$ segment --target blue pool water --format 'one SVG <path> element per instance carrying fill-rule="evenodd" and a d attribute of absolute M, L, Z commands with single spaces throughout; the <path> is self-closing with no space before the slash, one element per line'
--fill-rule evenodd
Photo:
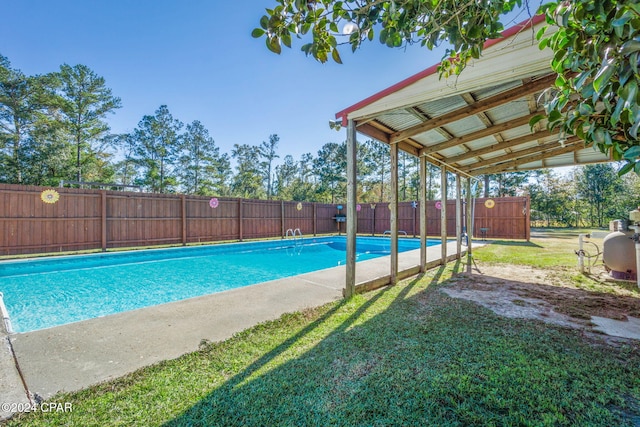
<path fill-rule="evenodd" d="M 346 263 L 346 238 L 342 236 L 306 238 L 294 242 L 286 240 L 163 249 L 25 260 L 0 263 L 0 288 L 15 332 L 25 332 L 208 294 L 337 266 Z M 358 237 L 356 250 L 358 262 L 389 254 L 389 239 Z M 400 252 L 419 248 L 419 239 L 400 239 L 398 247 Z M 440 243 L 434 239 L 428 245 Z"/>

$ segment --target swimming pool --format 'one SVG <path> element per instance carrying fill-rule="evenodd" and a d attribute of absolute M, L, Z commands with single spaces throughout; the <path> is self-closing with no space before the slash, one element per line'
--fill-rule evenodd
<path fill-rule="evenodd" d="M 14 332 L 27 332 L 116 313 L 218 292 L 341 265 L 346 261 L 346 236 L 341 236 L 325 237 L 161 249 L 9 261 L 0 263 L 0 287 Z M 388 255 L 390 239 L 358 237 L 356 248 L 357 261 Z M 399 252 L 420 248 L 419 239 L 399 239 Z M 439 240 L 428 241 L 427 245 L 440 244 Z"/>

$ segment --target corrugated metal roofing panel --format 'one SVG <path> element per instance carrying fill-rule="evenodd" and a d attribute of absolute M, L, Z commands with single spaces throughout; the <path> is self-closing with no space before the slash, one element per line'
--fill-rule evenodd
<path fill-rule="evenodd" d="M 351 110 L 348 114 L 350 118 L 359 119 L 373 116 L 383 112 L 411 105 L 420 105 L 427 102 L 471 91 L 475 92 L 520 80 L 528 77 L 537 76 L 551 72 L 550 63 L 553 53 L 550 49 L 539 50 L 537 42 L 528 35 L 518 34 L 503 40 L 500 47 L 493 46 L 489 49 L 485 49 L 481 58 L 470 63 L 461 75 L 448 79 L 440 79 L 436 72 L 425 77 L 382 98 L 368 104 L 357 110 Z M 534 31 L 546 24 L 542 22 L 535 26 Z"/>
<path fill-rule="evenodd" d="M 500 133 L 504 140 L 509 140 L 514 139 L 522 136 L 527 135 L 532 133 L 528 124 L 525 125 L 509 129 Z"/>
<path fill-rule="evenodd" d="M 550 158 L 548 158 L 542 161 L 531 162 L 517 166 L 517 170 L 531 170 L 545 168 L 552 168 L 574 166 L 581 164 L 600 163 L 610 161 L 607 155 L 594 151 L 590 148 L 586 148 L 573 153 L 566 153 Z"/>
<path fill-rule="evenodd" d="M 576 157 L 581 163 L 596 162 L 605 161 L 609 160 L 609 156 L 606 155 L 595 149 L 588 147 L 576 153 Z"/>
<path fill-rule="evenodd" d="M 397 110 L 392 112 L 385 114 L 377 118 L 378 121 L 388 127 L 397 131 L 400 130 L 406 129 L 419 124 L 423 121 L 415 115 L 405 110 Z"/>
<path fill-rule="evenodd" d="M 469 149 L 475 150 L 493 145 L 498 143 L 499 141 L 493 136 L 488 136 L 486 137 L 474 140 L 465 144 Z"/>
<path fill-rule="evenodd" d="M 494 123 L 503 123 L 529 114 L 529 103 L 525 98 L 495 107 L 485 113 L 490 120 Z"/>
<path fill-rule="evenodd" d="M 481 156 L 482 160 L 488 160 L 505 155 L 505 154 L 512 153 L 519 150 L 529 148 L 530 144 L 525 144 L 527 145 L 518 146 L 517 149 L 508 149 L 508 151 L 503 149 L 489 153 L 484 154 Z"/>
<path fill-rule="evenodd" d="M 515 81 L 510 81 L 502 84 L 487 88 L 483 88 L 473 92 L 474 97 L 478 100 L 484 99 L 505 91 L 522 85 L 522 83 L 519 79 Z"/>
<path fill-rule="evenodd" d="M 451 157 L 465 153 L 465 150 L 460 146 L 457 146 L 438 151 L 438 153 L 446 158 Z"/>
<path fill-rule="evenodd" d="M 426 146 L 428 146 L 443 142 L 447 140 L 445 136 L 436 130 L 432 130 L 425 133 L 423 133 L 417 136 L 412 138 L 414 140 Z"/>
<path fill-rule="evenodd" d="M 458 164 L 460 167 L 464 167 L 469 166 L 478 161 L 477 158 L 471 158 L 458 162 Z"/>
<path fill-rule="evenodd" d="M 432 118 L 440 116 L 447 113 L 468 106 L 467 102 L 460 96 L 457 95 L 444 98 L 438 99 L 425 103 L 418 105 L 418 108 L 423 111 Z"/>
<path fill-rule="evenodd" d="M 486 125 L 482 121 L 482 120 L 475 115 L 471 115 L 466 117 L 465 118 L 449 124 L 447 125 L 447 129 L 455 136 L 460 136 L 468 134 L 486 128 Z"/>
<path fill-rule="evenodd" d="M 574 163 L 574 153 L 568 153 L 566 154 L 562 154 L 555 157 L 549 158 L 544 160 L 545 167 L 557 167 L 569 165 Z"/>
<path fill-rule="evenodd" d="M 516 168 L 510 168 L 507 172 L 511 171 L 528 170 L 541 169 L 547 166 L 543 166 L 542 161 L 534 161 L 536 162 L 532 162 L 520 165 Z"/>

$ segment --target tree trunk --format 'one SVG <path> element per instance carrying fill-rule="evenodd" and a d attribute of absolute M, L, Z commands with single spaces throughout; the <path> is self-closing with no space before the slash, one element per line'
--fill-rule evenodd
<path fill-rule="evenodd" d="M 380 198 L 379 202 L 383 202 L 384 186 L 384 162 L 382 165 L 380 179 Z"/>
<path fill-rule="evenodd" d="M 194 181 L 194 186 L 193 191 L 195 194 L 199 194 L 198 182 L 199 180 L 199 162 L 200 154 L 199 150 L 196 150 L 196 160 L 195 164 Z"/>
<path fill-rule="evenodd" d="M 76 163 L 77 169 L 77 173 L 76 180 L 81 183 L 81 174 L 80 157 L 80 153 L 81 149 L 80 146 L 81 142 L 80 140 L 80 136 L 78 135 L 76 139 L 77 145 L 77 165 Z"/>
<path fill-rule="evenodd" d="M 22 184 L 22 178 L 20 162 L 19 156 L 19 152 L 21 136 L 21 132 L 19 122 L 14 120 L 14 126 L 16 131 L 15 140 L 14 138 L 13 157 L 14 161 L 16 170 L 16 180 L 18 184 Z"/>
<path fill-rule="evenodd" d="M 164 164 L 163 159 L 161 159 L 160 166 L 160 185 L 159 192 L 162 193 L 164 192 Z"/>
<path fill-rule="evenodd" d="M 271 161 L 269 161 L 268 171 L 267 184 L 267 199 L 270 200 L 271 200 L 272 195 L 271 192 Z"/>
<path fill-rule="evenodd" d="M 484 197 L 487 198 L 489 197 L 489 191 L 490 179 L 488 175 L 484 175 Z"/>

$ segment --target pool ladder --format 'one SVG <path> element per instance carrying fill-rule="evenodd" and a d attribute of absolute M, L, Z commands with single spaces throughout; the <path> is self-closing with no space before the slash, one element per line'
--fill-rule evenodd
<path fill-rule="evenodd" d="M 302 251 L 303 246 L 301 241 L 303 237 L 300 228 L 294 229 L 288 229 L 285 234 L 285 238 L 291 236 L 294 242 L 293 247 L 287 248 L 287 254 L 290 256 L 296 255 L 300 255 Z"/>
<path fill-rule="evenodd" d="M 300 228 L 291 229 L 291 228 L 286 230 L 285 237 L 286 238 L 290 236 L 294 241 L 297 244 L 303 237 L 301 230 L 300 231 Z M 298 236 L 297 238 L 295 237 Z"/>

